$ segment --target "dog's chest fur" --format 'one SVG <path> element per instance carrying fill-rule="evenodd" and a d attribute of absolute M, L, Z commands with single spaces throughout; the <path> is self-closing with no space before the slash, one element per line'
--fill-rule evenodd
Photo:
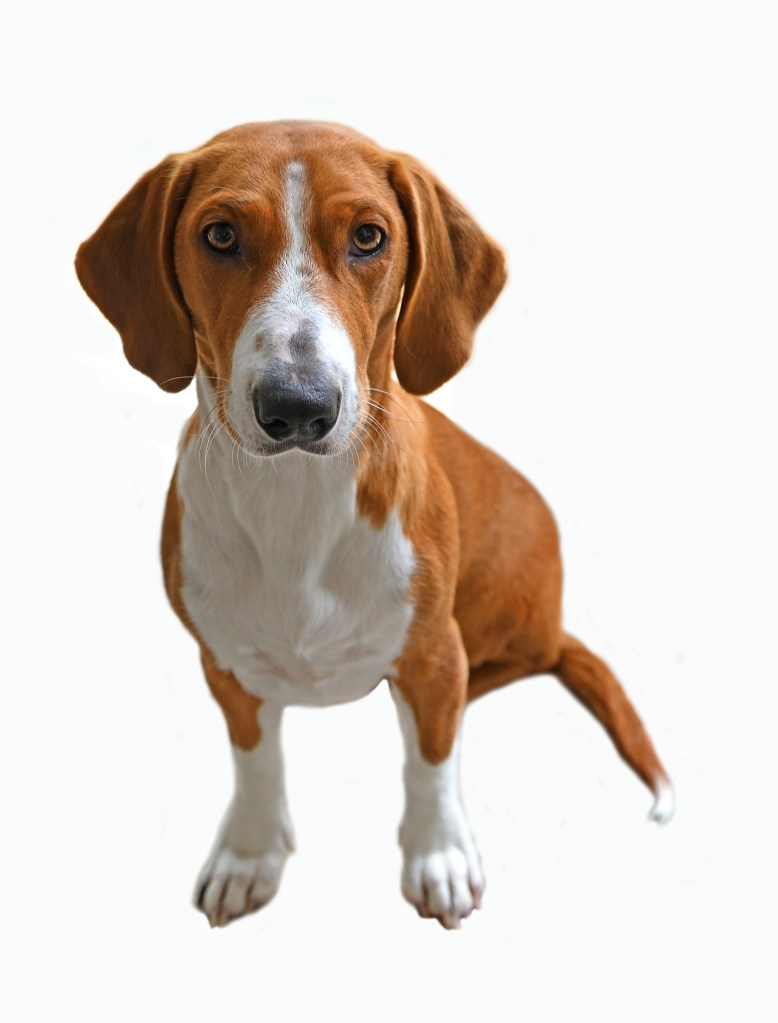
<path fill-rule="evenodd" d="M 262 698 L 290 704 L 324 705 L 352 700 L 364 695 L 391 673 L 392 664 L 402 650 L 413 611 L 407 595 L 415 557 L 395 512 L 379 530 L 357 514 L 354 466 L 292 452 L 277 460 L 263 459 L 240 465 L 222 438 L 217 438 L 209 449 L 205 476 L 202 447 L 191 443 L 179 462 L 178 487 L 183 506 L 181 546 L 184 604 L 198 632 L 222 668 L 231 670 L 248 691 Z"/>

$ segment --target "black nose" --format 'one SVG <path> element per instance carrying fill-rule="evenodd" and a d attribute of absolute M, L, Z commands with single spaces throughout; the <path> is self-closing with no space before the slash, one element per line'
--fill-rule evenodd
<path fill-rule="evenodd" d="M 340 409 L 341 395 L 337 385 L 324 381 L 301 383 L 267 381 L 254 389 L 252 397 L 256 419 L 263 430 L 273 439 L 279 441 L 293 440 L 304 441 L 320 440 L 328 434 L 337 421 Z"/>

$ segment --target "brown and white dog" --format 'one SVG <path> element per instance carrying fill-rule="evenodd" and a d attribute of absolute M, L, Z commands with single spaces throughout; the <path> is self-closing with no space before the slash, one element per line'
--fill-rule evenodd
<path fill-rule="evenodd" d="M 189 153 L 171 156 L 142 177 L 77 253 L 77 274 L 87 293 L 121 334 L 127 359 L 165 390 L 177 391 L 197 380 L 198 406 L 184 433 L 163 519 L 162 558 L 167 591 L 174 609 L 198 642 L 207 681 L 226 718 L 235 764 L 235 793 L 196 887 L 195 902 L 217 926 L 265 905 L 276 892 L 293 839 L 285 793 L 280 735 L 283 707 L 354 701 L 388 678 L 405 744 L 405 810 L 400 831 L 403 894 L 422 914 L 454 928 L 480 903 L 485 878 L 458 792 L 460 722 L 467 702 L 511 681 L 545 672 L 556 676 L 604 725 L 622 756 L 656 796 L 651 816 L 662 822 L 673 813 L 672 787 L 640 720 L 608 667 L 560 626 L 562 572 L 555 523 L 544 501 L 522 476 L 416 396 L 434 391 L 461 368 L 471 353 L 475 328 L 493 304 L 507 277 L 503 253 L 440 182 L 414 158 L 384 150 L 351 129 L 328 124 L 289 121 L 238 126 Z"/>

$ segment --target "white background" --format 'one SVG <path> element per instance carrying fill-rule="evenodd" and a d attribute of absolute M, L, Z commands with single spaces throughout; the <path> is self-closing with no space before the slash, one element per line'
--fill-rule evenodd
<path fill-rule="evenodd" d="M 4 680 L 2 688 L 3 1014 L 7 1020 L 579 1020 L 775 1019 L 776 883 L 776 374 L 778 235 L 778 37 L 771 3 L 708 3 L 242 4 L 36 5 L 6 24 L 3 60 L 3 352 Z M 224 725 L 201 677 L 195 647 L 165 603 L 157 557 L 158 527 L 179 430 L 195 396 L 166 396 L 124 362 L 118 337 L 80 290 L 71 266 L 75 249 L 147 167 L 234 124 L 282 116 L 345 121 L 387 146 L 412 152 L 433 168 L 509 252 L 511 282 L 480 331 L 473 363 L 433 400 L 522 469 L 550 500 L 564 537 L 567 625 L 610 661 L 642 715 L 678 789 L 678 817 L 664 830 L 645 821 L 651 797 L 618 758 L 597 724 L 550 678 L 537 678 L 487 697 L 467 714 L 463 787 L 489 881 L 483 910 L 453 934 L 417 917 L 399 896 L 400 739 L 387 691 L 338 710 L 289 712 L 286 731 L 290 797 L 299 843 L 277 900 L 260 915 L 213 933 L 187 900 L 231 787 Z"/>

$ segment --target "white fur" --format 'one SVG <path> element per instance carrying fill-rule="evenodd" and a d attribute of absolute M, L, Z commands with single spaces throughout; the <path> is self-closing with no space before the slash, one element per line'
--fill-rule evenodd
<path fill-rule="evenodd" d="M 673 817 L 675 810 L 675 796 L 673 787 L 667 778 L 660 778 L 657 782 L 656 795 L 654 803 L 649 814 L 649 818 L 661 824 L 667 824 Z"/>
<path fill-rule="evenodd" d="M 255 749 L 246 751 L 233 747 L 235 770 L 235 790 L 233 799 L 224 817 L 212 850 L 200 873 L 195 888 L 194 901 L 205 913 L 213 926 L 220 926 L 266 904 L 276 894 L 288 853 L 294 848 L 293 831 L 287 808 L 280 738 L 282 708 L 277 705 L 264 703 L 257 714 L 263 738 Z"/>
<path fill-rule="evenodd" d="M 334 452 L 342 449 L 353 436 L 358 422 L 358 396 L 354 350 L 345 329 L 324 299 L 322 277 L 307 243 L 305 168 L 298 162 L 291 162 L 286 172 L 284 202 L 287 244 L 273 273 L 275 287 L 271 294 L 250 311 L 237 339 L 234 350 L 227 413 L 240 438 L 249 450 L 260 452 L 267 448 L 267 438 L 256 422 L 251 397 L 252 392 L 270 363 L 285 363 L 293 372 L 295 359 L 311 358 L 323 371 L 333 373 L 341 384 L 340 418 L 327 439 L 328 449 Z M 301 331 L 312 340 L 305 354 L 293 353 L 291 341 Z"/>
<path fill-rule="evenodd" d="M 417 729 L 412 710 L 397 689 L 392 687 L 406 752 L 404 775 L 406 803 L 400 830 L 400 842 L 403 854 L 402 892 L 423 916 L 435 916 L 446 928 L 455 928 L 479 905 L 485 883 L 478 852 L 467 821 L 460 794 L 459 779 L 459 736 L 447 760 L 435 765 L 424 760 L 420 752 Z"/>
<path fill-rule="evenodd" d="M 357 512 L 355 467 L 348 459 L 314 456 L 293 450 L 277 458 L 248 457 L 236 452 L 229 437 L 222 430 L 210 442 L 205 475 L 202 448 L 193 441 L 179 459 L 178 485 L 183 504 L 182 533 L 183 600 L 191 619 L 221 668 L 232 671 L 247 691 L 263 699 L 282 704 L 326 705 L 358 699 L 391 674 L 392 664 L 402 651 L 413 612 L 407 593 L 414 566 L 413 550 L 394 511 L 381 529 L 376 529 Z M 199 390 L 207 401 L 211 386 L 200 378 Z"/>
<path fill-rule="evenodd" d="M 360 698 L 391 674 L 393 663 L 402 651 L 413 611 L 407 595 L 415 557 L 395 512 L 379 530 L 357 514 L 355 469 L 350 462 L 290 452 L 273 459 L 239 453 L 225 431 L 211 438 L 207 425 L 202 436 L 190 442 L 179 458 L 178 486 L 183 508 L 181 529 L 182 597 L 189 616 L 221 668 L 232 671 L 244 689 L 264 701 L 260 709 L 261 742 L 249 753 L 234 747 L 235 794 L 197 883 L 195 900 L 216 927 L 268 903 L 277 890 L 292 837 L 284 787 L 279 727 L 283 705 L 328 705 Z M 206 379 L 197 379 L 203 416 L 212 408 L 213 394 Z"/>

